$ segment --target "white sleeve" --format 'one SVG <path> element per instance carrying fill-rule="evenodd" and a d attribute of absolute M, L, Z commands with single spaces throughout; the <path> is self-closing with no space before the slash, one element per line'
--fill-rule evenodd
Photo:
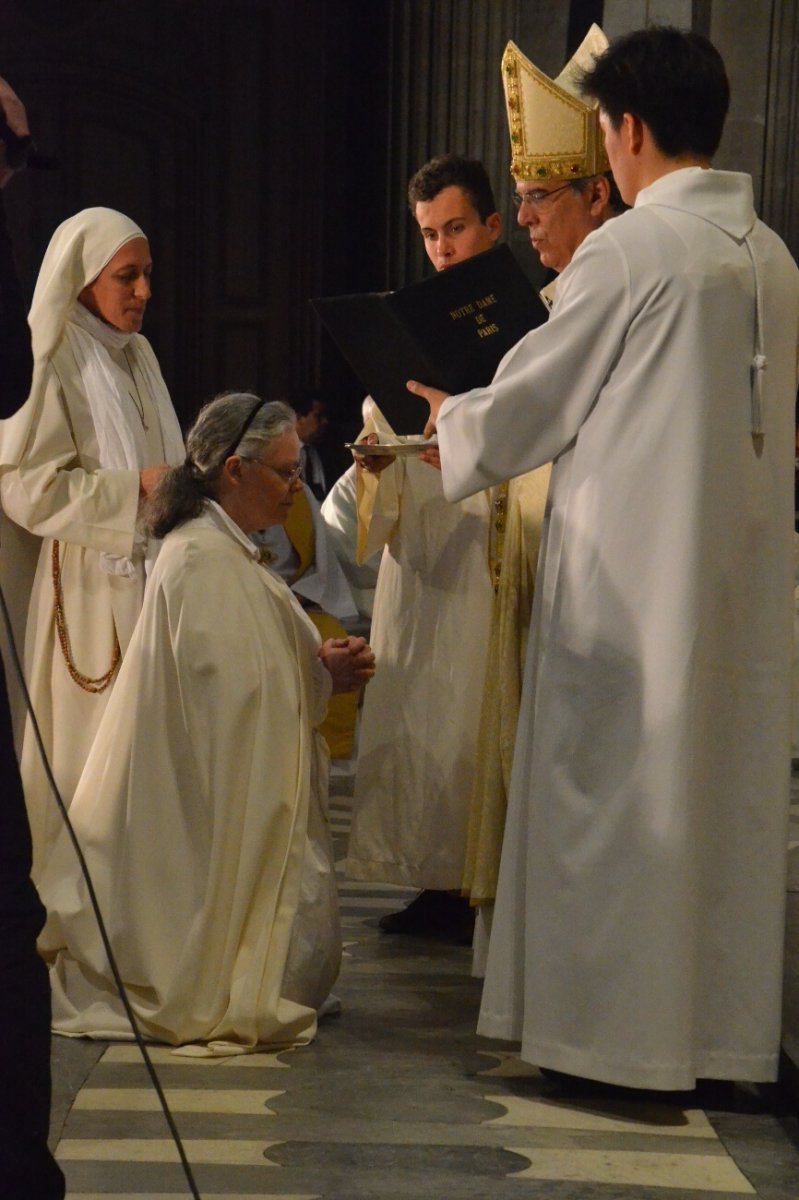
<path fill-rule="evenodd" d="M 491 385 L 446 399 L 437 419 L 445 496 L 452 502 L 538 467 L 558 456 L 574 439 L 591 410 L 617 358 L 631 318 L 629 267 L 618 243 L 602 230 L 586 239 L 559 281 L 556 301 L 549 321 L 527 335 L 503 357 Z"/>
<path fill-rule="evenodd" d="M 24 448 L 18 456 L 18 465 L 3 472 L 1 487 L 3 509 L 21 527 L 40 537 L 51 537 L 114 555 L 129 556 L 133 549 L 139 498 L 139 470 L 85 469 L 73 434 L 70 413 L 55 370 L 51 367 L 41 396 L 31 401 L 17 416 L 25 419 Z"/>

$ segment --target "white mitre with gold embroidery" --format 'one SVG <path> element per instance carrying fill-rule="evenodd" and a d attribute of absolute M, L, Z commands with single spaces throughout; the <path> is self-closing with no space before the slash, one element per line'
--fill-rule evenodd
<path fill-rule="evenodd" d="M 594 59 L 607 49 L 608 41 L 600 27 L 593 23 L 580 46 L 556 79 L 552 80 L 527 59 L 513 42 L 508 43 L 502 59 L 502 75 L 506 98 L 511 144 L 511 173 L 516 180 L 557 179 L 579 179 L 609 170 L 602 133 L 598 123 L 598 103 L 580 97 L 578 83 L 583 72 L 593 66 Z"/>

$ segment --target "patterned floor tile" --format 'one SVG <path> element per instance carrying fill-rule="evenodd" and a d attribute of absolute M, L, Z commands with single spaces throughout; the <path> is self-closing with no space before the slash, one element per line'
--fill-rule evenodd
<path fill-rule="evenodd" d="M 337 777 L 333 822 L 346 953 L 335 992 L 342 1000 L 342 1013 L 321 1022 L 315 1043 L 298 1051 L 213 1058 L 180 1057 L 164 1046 L 149 1051 L 169 1099 L 204 1200 L 522 1200 L 729 1200 L 753 1195 L 763 1200 L 795 1200 L 799 1155 L 790 1137 L 799 1135 L 771 1117 L 734 1116 L 722 1122 L 723 1142 L 705 1113 L 652 1104 L 568 1102 L 555 1096 L 539 1072 L 506 1046 L 474 1035 L 481 984 L 470 976 L 470 951 L 444 943 L 381 935 L 376 924 L 383 913 L 397 910 L 416 893 L 411 889 L 349 881 L 342 876 L 350 818 L 346 778 Z M 57 1151 L 75 1200 L 172 1200 L 189 1195 L 135 1045 L 109 1045 L 79 1092 Z M 793 814 L 799 842 L 799 806 Z"/>
<path fill-rule="evenodd" d="M 166 1088 L 165 1093 L 170 1110 L 174 1113 L 188 1113 L 207 1112 L 222 1114 L 274 1115 L 274 1111 L 267 1106 L 268 1100 L 284 1094 L 280 1091 L 259 1091 L 240 1089 L 182 1089 Z M 143 1112 L 161 1111 L 159 1099 L 152 1088 L 109 1088 L 85 1087 L 76 1097 L 74 1108 L 75 1112 L 88 1110 L 104 1112 L 114 1111 Z"/>
<path fill-rule="evenodd" d="M 494 1118 L 489 1122 L 495 1126 L 505 1126 L 627 1134 L 632 1132 L 639 1135 L 647 1134 L 661 1137 L 702 1138 L 717 1140 L 717 1136 L 704 1113 L 699 1110 L 675 1110 L 653 1106 L 649 1111 L 642 1105 L 617 1105 L 615 1113 L 578 1109 L 568 1103 L 549 1100 L 530 1100 L 514 1096 L 490 1095 L 486 1099 L 505 1106 L 508 1111 L 502 1116 Z"/>
<path fill-rule="evenodd" d="M 114 1139 L 79 1139 L 65 1138 L 60 1141 L 56 1157 L 63 1164 L 73 1161 L 111 1162 L 123 1164 L 134 1163 L 175 1163 L 179 1161 L 177 1150 L 170 1138 L 140 1138 L 130 1137 Z M 199 1140 L 183 1139 L 184 1148 L 190 1164 L 208 1164 L 232 1166 L 276 1166 L 266 1155 L 267 1151 L 279 1143 L 220 1138 Z"/>
<path fill-rule="evenodd" d="M 515 1176 L 517 1180 L 529 1179 L 604 1184 L 613 1184 L 669 1190 L 682 1197 L 687 1190 L 755 1196 L 755 1190 L 728 1156 L 636 1152 L 630 1151 L 556 1149 L 530 1150 L 515 1146 L 508 1149 L 530 1158 L 530 1166 Z"/>
<path fill-rule="evenodd" d="M 294 1050 L 283 1050 L 277 1053 L 261 1053 L 212 1057 L 184 1054 L 176 1054 L 174 1050 L 158 1046 L 148 1046 L 148 1055 L 155 1066 L 174 1066 L 177 1062 L 181 1065 L 195 1063 L 202 1066 L 223 1067 L 227 1066 L 246 1067 L 252 1069 L 287 1069 L 290 1064 L 277 1056 L 292 1054 Z M 104 1064 L 142 1064 L 142 1057 L 138 1047 L 132 1044 L 115 1044 L 107 1047 L 100 1061 Z"/>

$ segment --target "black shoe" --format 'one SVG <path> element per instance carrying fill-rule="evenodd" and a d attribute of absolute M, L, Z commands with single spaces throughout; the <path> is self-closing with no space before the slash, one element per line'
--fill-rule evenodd
<path fill-rule="evenodd" d="M 445 891 L 426 889 L 418 894 L 403 910 L 383 916 L 377 924 L 384 933 L 451 940 L 470 946 L 474 932 L 475 912 L 464 897 Z"/>
<path fill-rule="evenodd" d="M 736 1087 L 733 1081 L 697 1080 L 695 1089 L 671 1090 L 639 1088 L 609 1083 L 568 1074 L 551 1068 L 539 1067 L 538 1071 L 564 1096 L 578 1096 L 622 1100 L 646 1101 L 661 1104 L 677 1104 L 683 1107 L 693 1106 L 705 1109 L 717 1109 L 721 1111 L 735 1111 L 737 1102 Z"/>
<path fill-rule="evenodd" d="M 576 1096 L 591 1096 L 613 1098 L 624 1098 L 635 1091 L 636 1095 L 639 1090 L 570 1074 L 551 1068 L 538 1066 L 538 1070 L 547 1082 L 555 1086 L 560 1094 Z"/>
<path fill-rule="evenodd" d="M 695 1091 L 697 1106 L 706 1109 L 721 1111 L 735 1111 L 739 1103 L 739 1098 L 735 1082 L 729 1080 L 697 1079 Z"/>

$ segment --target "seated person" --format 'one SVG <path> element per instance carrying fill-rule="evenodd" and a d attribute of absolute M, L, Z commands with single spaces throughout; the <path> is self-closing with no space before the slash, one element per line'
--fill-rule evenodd
<path fill-rule="evenodd" d="M 262 558 L 290 587 L 322 638 L 344 638 L 358 625 L 358 615 L 349 585 L 332 546 L 318 501 L 301 474 L 299 488 L 286 521 L 256 532 L 252 537 L 259 547 Z M 349 759 L 353 751 L 358 703 L 357 692 L 333 696 L 320 729 L 333 759 Z"/>
<path fill-rule="evenodd" d="M 321 513 L 326 527 L 329 540 L 350 588 L 358 613 L 358 624 L 349 626 L 353 632 L 367 632 L 371 622 L 382 548 L 361 563 L 357 559 L 358 521 L 357 500 L 357 469 L 354 463 L 332 486 L 321 507 Z"/>
<path fill-rule="evenodd" d="M 297 390 L 286 398 L 296 413 L 296 430 L 301 443 L 300 461 L 301 465 L 300 477 L 309 488 L 317 501 L 321 503 L 327 491 L 324 467 L 317 446 L 322 439 L 328 424 L 327 407 L 325 401 L 316 393 L 306 390 Z"/>
<path fill-rule="evenodd" d="M 333 864 L 325 818 L 327 753 L 316 730 L 331 692 L 353 690 L 372 674 L 373 655 L 362 638 L 323 642 L 283 581 L 260 562 L 251 532 L 286 520 L 298 488 L 299 445 L 291 408 L 233 392 L 205 405 L 188 437 L 186 463 L 167 472 L 148 505 L 148 530 L 165 540 L 145 595 L 142 613 L 70 811 L 88 862 L 121 975 L 145 1037 L 177 1046 L 203 1042 L 207 1053 L 227 1054 L 310 1040 L 317 1014 L 338 972 L 340 949 Z M 42 880 L 42 894 L 50 914 L 41 946 L 51 961 L 54 1030 L 63 1034 L 122 1038 L 131 1036 L 72 848 L 62 835 Z"/>

